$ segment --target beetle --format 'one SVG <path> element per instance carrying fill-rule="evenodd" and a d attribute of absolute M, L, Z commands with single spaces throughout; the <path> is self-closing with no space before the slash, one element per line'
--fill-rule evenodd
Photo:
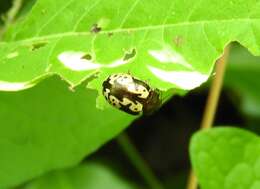
<path fill-rule="evenodd" d="M 161 103 L 159 96 L 159 93 L 157 89 L 155 90 L 150 87 L 147 83 L 134 77 L 129 74 L 123 73 L 117 73 L 109 76 L 103 83 L 103 94 L 106 99 L 110 104 L 119 109 L 125 112 L 133 115 L 137 115 L 143 113 L 147 115 L 152 113 L 160 107 Z"/>

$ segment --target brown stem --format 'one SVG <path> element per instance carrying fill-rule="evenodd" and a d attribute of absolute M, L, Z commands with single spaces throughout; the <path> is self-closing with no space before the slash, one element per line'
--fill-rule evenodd
<path fill-rule="evenodd" d="M 221 90 L 223 82 L 226 65 L 227 60 L 229 55 L 229 46 L 227 46 L 222 57 L 217 61 L 216 66 L 216 76 L 214 79 L 210 89 L 206 104 L 201 125 L 201 129 L 208 129 L 212 127 L 218 103 Z M 197 180 L 195 175 L 193 171 L 191 169 L 190 173 L 187 186 L 187 189 L 197 189 Z"/>
<path fill-rule="evenodd" d="M 225 48 L 224 54 L 218 62 L 217 60 L 216 67 L 216 76 L 213 81 L 212 85 L 210 89 L 209 95 L 207 99 L 206 107 L 204 113 L 201 125 L 201 129 L 204 129 L 211 128 L 213 123 L 217 107 L 221 90 L 223 82 L 226 65 L 229 53 L 229 46 Z"/>

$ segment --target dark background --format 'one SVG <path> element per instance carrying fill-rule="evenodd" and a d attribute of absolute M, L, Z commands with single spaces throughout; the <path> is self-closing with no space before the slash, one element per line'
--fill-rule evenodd
<path fill-rule="evenodd" d="M 185 188 L 187 176 L 189 172 L 190 166 L 189 153 L 188 155 L 189 142 L 192 135 L 199 129 L 207 97 L 209 91 L 208 86 L 208 84 L 190 92 L 185 97 L 175 96 L 157 112 L 151 116 L 147 117 L 142 117 L 134 122 L 126 131 L 142 156 L 148 163 L 154 171 L 157 176 L 167 185 L 171 188 L 175 185 L 179 188 Z M 89 158 L 102 158 L 109 159 L 113 162 L 117 162 L 125 174 L 127 176 L 136 181 L 142 182 L 138 174 L 129 161 L 123 153 L 115 140 L 113 140 L 105 145 Z M 229 91 L 228 89 L 224 89 L 220 96 L 220 100 L 214 124 L 223 126 L 227 125 L 231 126 L 233 125 L 245 127 L 245 122 L 230 98 Z"/>

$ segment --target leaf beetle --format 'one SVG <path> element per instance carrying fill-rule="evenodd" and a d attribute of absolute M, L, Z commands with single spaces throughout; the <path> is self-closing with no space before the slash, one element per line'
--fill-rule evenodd
<path fill-rule="evenodd" d="M 119 109 L 125 112 L 133 115 L 137 115 L 143 113 L 147 115 L 152 113 L 159 108 L 161 104 L 159 92 L 157 89 L 155 90 L 150 87 L 147 83 L 134 77 L 129 74 L 123 73 L 116 73 L 109 76 L 103 83 L 103 94 L 106 99 L 110 104 Z"/>

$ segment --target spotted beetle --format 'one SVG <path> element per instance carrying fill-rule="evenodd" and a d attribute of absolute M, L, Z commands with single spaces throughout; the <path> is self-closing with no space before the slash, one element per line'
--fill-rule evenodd
<path fill-rule="evenodd" d="M 115 107 L 125 112 L 133 115 L 137 115 L 143 112 L 144 114 L 148 115 L 158 109 L 161 103 L 158 90 L 154 90 L 150 88 L 148 84 L 143 81 L 136 78 L 128 74 L 122 73 L 116 73 L 118 74 L 113 74 L 108 77 L 103 83 L 103 94 L 108 102 Z"/>

